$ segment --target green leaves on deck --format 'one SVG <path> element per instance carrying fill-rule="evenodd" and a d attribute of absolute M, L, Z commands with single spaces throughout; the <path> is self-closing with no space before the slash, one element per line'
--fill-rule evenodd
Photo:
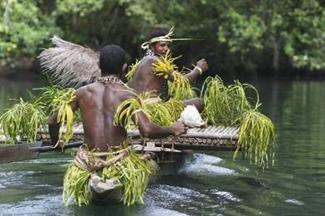
<path fill-rule="evenodd" d="M 269 159 L 268 152 L 271 152 L 271 158 L 273 164 L 273 145 L 275 141 L 275 131 L 274 126 L 271 120 L 266 116 L 254 110 L 250 110 L 246 112 L 245 111 L 243 119 L 240 125 L 239 138 L 237 148 L 233 156 L 234 160 L 237 155 L 239 150 L 243 151 L 244 155 L 250 157 L 250 160 L 259 166 L 263 167 L 267 167 Z"/>
<path fill-rule="evenodd" d="M 259 96 L 257 91 L 253 85 L 247 84 L 243 84 L 236 80 L 233 85 L 225 86 L 222 81 L 220 77 L 216 76 L 215 78 L 209 76 L 204 83 L 202 88 L 201 97 L 203 97 L 205 105 L 204 115 L 211 124 L 217 125 L 219 124 L 227 126 L 232 126 L 237 125 L 241 120 L 243 113 L 249 110 L 254 109 L 258 106 Z M 255 101 L 247 97 L 247 91 L 252 90 L 256 95 Z"/>
<path fill-rule="evenodd" d="M 75 89 L 66 89 L 56 86 L 50 86 L 34 90 L 41 90 L 40 96 L 36 97 L 31 94 L 31 102 L 27 102 L 20 98 L 19 102 L 0 116 L 0 123 L 2 126 L 4 134 L 9 138 L 11 142 L 15 142 L 18 135 L 23 139 L 25 139 L 29 142 L 35 142 L 38 130 L 45 126 L 48 121 L 48 117 L 52 114 L 56 112 L 58 113 L 58 117 L 57 121 L 61 124 L 60 133 L 60 139 L 64 133 L 64 142 L 68 142 L 72 137 L 73 112 L 70 106 L 70 103 L 74 97 Z"/>
<path fill-rule="evenodd" d="M 249 156 L 255 164 L 264 168 L 268 163 L 268 154 L 273 155 L 272 151 L 275 140 L 275 132 L 273 124 L 271 120 L 257 110 L 260 105 L 258 92 L 255 87 L 249 84 L 243 84 L 238 81 L 226 87 L 220 77 L 216 76 L 215 78 L 211 77 L 207 78 L 203 86 L 201 94 L 204 100 L 205 106 L 203 113 L 204 117 L 213 125 L 236 126 L 240 127 L 239 137 L 237 149 L 234 153 L 233 158 L 236 160 L 239 150 L 243 152 L 244 156 Z M 255 95 L 255 99 L 249 98 L 247 95 L 248 91 L 252 91 Z"/>
<path fill-rule="evenodd" d="M 17 136 L 19 135 L 21 139 L 25 139 L 29 142 L 35 141 L 38 129 L 47 122 L 47 117 L 44 111 L 45 105 L 38 100 L 33 101 L 35 102 L 27 102 L 20 98 L 18 103 L 14 105 L 11 109 L 6 110 L 6 112 L 1 115 L 0 120 L 0 124 L 6 137 L 10 139 L 9 142 L 17 142 Z"/>

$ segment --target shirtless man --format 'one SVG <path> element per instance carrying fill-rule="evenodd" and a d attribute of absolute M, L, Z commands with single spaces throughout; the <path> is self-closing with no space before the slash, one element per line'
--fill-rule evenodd
<path fill-rule="evenodd" d="M 118 46 L 114 45 L 109 45 L 100 50 L 100 57 L 99 66 L 101 70 L 102 76 L 99 80 L 91 84 L 84 86 L 76 91 L 74 100 L 71 103 L 72 110 L 80 109 L 84 131 L 84 142 L 88 147 L 89 150 L 95 149 L 99 151 L 104 152 L 113 146 L 118 146 L 126 140 L 127 136 L 127 132 L 125 128 L 121 126 L 117 126 L 113 125 L 114 115 L 119 105 L 125 100 L 135 96 L 134 92 L 120 80 L 123 70 L 127 69 L 126 58 L 126 52 Z M 169 127 L 160 127 L 150 122 L 143 112 L 137 112 L 139 132 L 144 136 L 149 138 L 158 137 L 162 137 L 170 135 L 174 135 L 177 136 L 185 132 L 184 126 L 182 123 L 178 122 Z M 59 128 L 59 124 L 56 120 L 56 115 L 54 115 L 50 118 L 49 125 L 49 131 L 52 144 L 56 144 L 58 140 Z"/>
<path fill-rule="evenodd" d="M 147 53 L 145 57 L 140 62 L 132 79 L 128 82 L 128 86 L 134 89 L 139 93 L 147 91 L 154 91 L 158 95 L 160 95 L 164 89 L 162 89 L 165 82 L 164 78 L 156 76 L 152 71 L 152 64 L 158 61 L 159 57 L 164 55 L 170 50 L 169 46 L 173 39 L 171 39 L 167 33 L 163 31 L 155 31 L 150 34 L 148 42 L 147 42 L 142 45 L 142 48 L 147 49 Z M 202 73 L 208 69 L 208 65 L 205 59 L 200 59 L 197 63 L 193 70 L 185 75 L 191 83 Z M 201 99 L 195 99 L 193 100 L 187 100 L 186 104 L 192 104 L 196 106 L 201 111 L 203 106 Z"/>

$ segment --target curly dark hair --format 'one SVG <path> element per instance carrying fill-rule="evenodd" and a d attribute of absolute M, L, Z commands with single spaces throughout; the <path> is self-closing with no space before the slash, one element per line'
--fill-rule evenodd
<path fill-rule="evenodd" d="M 155 37 L 163 36 L 167 34 L 169 32 L 165 29 L 159 28 L 157 28 L 155 29 L 149 33 L 147 40 L 149 41 L 151 39 Z"/>
<path fill-rule="evenodd" d="M 120 72 L 121 71 L 124 64 L 127 63 L 127 57 L 128 55 L 126 51 L 119 46 L 117 45 L 108 45 L 104 47 L 100 50 L 99 66 L 102 74 L 116 74 Z"/>

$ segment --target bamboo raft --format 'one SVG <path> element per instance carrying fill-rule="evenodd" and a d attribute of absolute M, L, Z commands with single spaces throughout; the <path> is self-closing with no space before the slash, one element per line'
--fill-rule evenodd
<path fill-rule="evenodd" d="M 137 129 L 128 130 L 128 136 L 132 141 L 133 148 L 137 151 L 144 152 L 152 152 L 157 154 L 158 156 L 164 153 L 173 157 L 173 153 L 180 154 L 186 154 L 192 150 L 209 150 L 220 151 L 235 150 L 238 139 L 238 132 L 239 128 L 231 127 L 224 127 L 220 126 L 218 127 L 210 126 L 205 128 L 189 128 L 186 133 L 178 137 L 172 136 L 153 139 L 143 138 Z M 40 141 L 33 144 L 22 143 L 13 145 L 5 145 L 7 144 L 0 145 L 0 163 L 36 158 L 40 152 L 54 151 L 54 149 L 50 146 L 42 146 L 42 141 L 49 141 L 49 136 L 48 131 L 44 130 L 38 132 Z M 83 129 L 82 125 L 75 125 L 73 129 L 74 131 L 74 135 L 71 143 L 65 145 L 66 148 L 77 147 L 83 143 Z M 163 160 L 167 162 L 170 160 L 166 156 Z M 174 161 L 172 157 L 170 161 Z"/>
<path fill-rule="evenodd" d="M 167 137 L 163 138 L 150 139 L 141 137 L 139 130 L 135 129 L 128 130 L 128 137 L 132 139 L 132 144 L 139 145 L 147 146 L 148 145 L 156 147 L 179 149 L 208 150 L 235 150 L 238 139 L 238 134 L 239 128 L 233 127 L 225 127 L 221 126 L 217 127 L 209 126 L 205 128 L 189 128 L 186 133 L 178 137 L 172 136 Z M 76 125 L 74 128 L 74 135 L 73 140 L 83 140 L 83 130 L 82 125 Z M 42 140 L 48 140 L 49 136 L 47 132 L 41 132 Z"/>

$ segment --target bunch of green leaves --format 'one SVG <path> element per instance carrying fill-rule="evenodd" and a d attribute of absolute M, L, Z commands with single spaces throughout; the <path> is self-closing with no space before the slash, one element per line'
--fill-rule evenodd
<path fill-rule="evenodd" d="M 87 205 L 90 203 L 90 199 L 91 195 L 88 185 L 91 174 L 90 172 L 82 170 L 73 164 L 71 165 L 70 165 L 66 172 L 64 177 L 63 188 L 63 200 L 65 205 L 67 205 L 70 197 L 74 199 L 75 203 L 79 205 L 79 206 L 83 205 Z"/>
<path fill-rule="evenodd" d="M 129 68 L 128 73 L 127 71 L 126 77 L 128 81 L 131 80 L 131 79 L 134 75 L 138 66 L 140 63 L 139 59 L 138 61 L 137 59 L 136 62 L 130 65 Z"/>
<path fill-rule="evenodd" d="M 28 142 L 32 142 L 36 140 L 37 132 L 40 126 L 44 125 L 47 121 L 46 120 L 46 115 L 44 111 L 44 104 L 38 100 L 36 100 L 33 102 L 25 102 L 21 97 L 17 103 L 3 113 L 0 118 L 0 124 L 2 125 L 2 129 L 5 135 L 13 142 L 17 142 L 17 135 L 21 136 L 22 139 L 26 139 Z"/>
<path fill-rule="evenodd" d="M 176 71 L 172 73 L 172 81 L 169 81 L 168 84 L 168 94 L 173 98 L 177 100 L 181 100 L 193 98 L 195 94 L 196 93 L 192 90 L 191 85 L 187 77 L 186 77 L 181 73 Z"/>
<path fill-rule="evenodd" d="M 252 109 L 256 110 L 260 104 L 259 103 L 259 95 L 257 90 L 253 85 L 245 83 L 244 84 L 239 82 L 240 81 L 235 81 L 235 83 L 227 87 L 227 91 L 230 99 L 230 106 L 231 110 L 230 115 L 233 120 L 234 124 L 238 124 L 242 119 L 244 113 Z M 253 98 L 248 97 L 248 92 L 252 92 L 255 97 Z"/>
<path fill-rule="evenodd" d="M 150 116 L 150 120 L 156 124 L 162 126 L 169 126 L 173 121 L 173 120 L 168 109 L 164 104 L 163 102 L 159 101 L 159 102 L 147 104 L 146 103 L 144 109 L 149 115 L 147 116 Z"/>
<path fill-rule="evenodd" d="M 54 99 L 60 97 L 60 95 L 64 95 L 64 94 L 66 91 L 67 90 L 62 87 L 57 85 L 54 85 L 50 84 L 50 85 L 40 88 L 36 88 L 32 90 L 38 91 L 40 92 L 39 95 L 38 100 L 42 101 L 45 104 L 46 108 L 45 110 L 47 115 L 53 114 L 56 108 L 56 105 L 53 103 Z"/>
<path fill-rule="evenodd" d="M 143 109 L 145 102 L 151 101 L 153 97 L 152 93 L 146 92 L 145 93 L 138 95 L 140 96 L 130 98 L 123 101 L 118 107 L 114 115 L 114 125 L 128 128 L 132 128 L 133 122 L 136 126 L 138 122 L 138 119 L 136 113 L 140 111 L 144 112 L 148 117 L 150 115 L 144 110 Z"/>
<path fill-rule="evenodd" d="M 130 150 L 128 156 L 122 160 L 110 166 L 103 169 L 102 173 L 103 177 L 107 178 L 107 179 L 115 177 L 119 179 L 123 186 L 124 190 L 123 199 L 123 203 L 128 206 L 132 205 L 138 202 L 144 204 L 143 198 L 144 192 L 147 186 L 149 177 L 151 173 L 151 168 L 150 164 L 146 160 L 142 159 L 140 155 Z"/>
<path fill-rule="evenodd" d="M 157 62 L 153 63 L 152 66 L 152 70 L 155 75 L 159 77 L 163 77 L 164 79 L 168 79 L 173 76 L 172 75 L 175 70 L 176 72 L 178 68 L 177 67 L 174 63 L 175 60 L 180 57 L 172 58 L 172 57 L 170 52 L 167 52 L 166 55 L 160 57 Z"/>
<path fill-rule="evenodd" d="M 70 104 L 75 97 L 75 90 L 71 88 L 70 89 L 66 89 L 64 93 L 60 95 L 56 95 L 53 100 L 53 107 L 54 112 L 57 112 L 57 122 L 61 125 L 60 127 L 59 138 L 60 140 L 64 132 L 64 136 L 63 138 L 65 143 L 67 143 L 73 136 L 73 124 L 74 114 L 70 105 Z"/>
<path fill-rule="evenodd" d="M 249 156 L 250 161 L 263 168 L 268 166 L 269 156 L 270 154 L 273 160 L 273 149 L 275 141 L 275 131 L 274 126 L 271 120 L 266 116 L 255 110 L 250 110 L 245 113 L 240 125 L 239 138 L 236 150 L 233 155 L 234 160 L 237 156 L 239 151 L 243 152 L 244 156 Z"/>
<path fill-rule="evenodd" d="M 240 128 L 238 144 L 233 156 L 234 160 L 237 156 L 239 151 L 242 151 L 245 157 L 248 156 L 255 164 L 264 168 L 268 163 L 268 155 L 270 151 L 271 153 L 275 142 L 275 135 L 273 123 L 269 118 L 259 112 L 258 113 L 259 101 L 259 95 L 257 89 L 253 86 L 249 84 L 243 84 L 238 81 L 231 85 L 227 86 L 224 85 L 220 77 L 216 76 L 215 78 L 209 77 L 204 84 L 201 94 L 203 97 L 205 105 L 204 116 L 210 123 L 217 126 L 221 124 L 228 126 L 239 126 Z M 250 89 L 255 95 L 254 99 L 248 97 L 247 94 Z"/>
<path fill-rule="evenodd" d="M 57 121 L 60 125 L 59 139 L 60 141 L 63 134 L 64 134 L 63 138 L 65 143 L 66 143 L 72 138 L 73 134 L 73 130 L 74 114 L 70 105 L 70 104 L 75 97 L 75 89 L 71 88 L 64 88 L 60 86 L 56 85 L 50 85 L 45 87 L 36 89 L 34 90 L 40 90 L 41 92 L 38 100 L 42 101 L 46 106 L 46 112 L 49 116 L 57 112 Z"/>
<path fill-rule="evenodd" d="M 238 80 L 234 84 L 226 87 L 220 77 L 216 76 L 217 77 L 208 77 L 204 83 L 201 93 L 201 98 L 202 96 L 204 101 L 205 107 L 204 112 L 204 116 L 208 121 L 214 125 L 218 125 L 233 126 L 239 124 L 244 113 L 245 112 L 253 108 L 252 103 L 256 103 L 255 108 L 258 103 L 258 93 L 256 89 L 251 85 L 247 84 L 241 84 Z M 253 90 L 256 94 L 256 102 L 252 100 L 249 100 L 246 94 L 247 90 Z"/>
<path fill-rule="evenodd" d="M 114 116 L 114 124 L 122 126 L 128 128 L 132 127 L 133 123 L 136 125 L 138 124 L 137 116 L 136 113 L 142 111 L 146 115 L 148 119 L 157 124 L 161 126 L 168 126 L 175 122 L 180 116 L 180 114 L 184 108 L 183 103 L 174 99 L 172 99 L 166 102 L 162 102 L 160 98 L 155 96 L 153 93 L 147 92 L 136 97 L 128 99 L 122 102 L 118 107 L 116 112 Z"/>
<path fill-rule="evenodd" d="M 145 105 L 144 109 L 149 115 L 151 121 L 160 126 L 169 126 L 179 119 L 180 115 L 184 108 L 184 103 L 175 99 L 170 99 L 166 102 L 160 101 L 153 103 L 145 103 Z"/>
<path fill-rule="evenodd" d="M 169 126 L 172 122 L 173 123 L 179 119 L 181 114 L 184 109 L 184 103 L 181 101 L 172 98 L 162 104 L 168 109 L 171 120 L 171 123 L 170 121 Z"/>
<path fill-rule="evenodd" d="M 66 96 L 67 91 L 75 91 L 71 88 L 66 89 L 62 87 L 63 86 L 49 84 L 51 85 L 49 85 L 41 88 L 32 89 L 40 92 L 38 99 L 42 101 L 45 105 L 45 111 L 47 115 L 50 115 L 57 111 L 60 104 L 57 104 L 58 101 L 62 100 L 62 101 L 66 100 L 67 94 Z M 81 122 L 81 118 L 80 113 L 78 110 L 75 114 L 75 119 L 74 117 L 75 122 Z M 71 101 L 71 99 L 67 101 Z"/>

